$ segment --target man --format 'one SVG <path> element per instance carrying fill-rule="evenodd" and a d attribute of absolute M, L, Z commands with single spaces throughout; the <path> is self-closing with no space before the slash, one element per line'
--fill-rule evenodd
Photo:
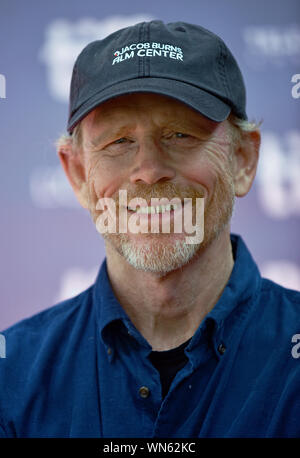
<path fill-rule="evenodd" d="M 298 418 L 300 405 L 299 386 L 300 365 L 293 344 L 300 329 L 299 316 L 300 294 L 263 279 L 242 239 L 229 233 L 235 195 L 242 198 L 250 189 L 256 172 L 260 140 L 259 126 L 246 120 L 244 81 L 234 57 L 220 38 L 201 27 L 184 23 L 163 24 L 160 20 L 122 29 L 100 41 L 89 44 L 78 57 L 73 72 L 70 99 L 69 134 L 58 141 L 59 159 L 81 205 L 89 210 L 96 227 L 105 239 L 106 257 L 94 285 L 78 295 L 6 330 L 7 358 L 1 360 L 0 383 L 0 436 L 9 437 L 295 437 L 300 433 Z M 192 223 L 175 231 L 177 222 L 188 223 Z M 155 204 L 152 199 L 167 199 Z M 196 229 L 194 239 L 189 227 Z M 162 230 L 167 221 L 170 230 Z"/>

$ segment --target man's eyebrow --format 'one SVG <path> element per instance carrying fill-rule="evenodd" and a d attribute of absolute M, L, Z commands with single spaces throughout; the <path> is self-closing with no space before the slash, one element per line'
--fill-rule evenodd
<path fill-rule="evenodd" d="M 180 131 L 180 129 L 183 129 L 196 131 L 200 133 L 207 133 L 212 131 L 215 126 L 212 124 L 207 125 L 203 122 L 196 121 L 192 120 L 188 122 L 184 121 L 186 120 L 184 119 L 180 120 L 174 120 L 170 121 L 166 127 L 172 128 L 172 129 Z"/>
<path fill-rule="evenodd" d="M 124 135 L 126 131 L 127 133 L 128 131 L 128 126 L 121 126 L 117 128 L 112 127 L 108 126 L 108 128 L 103 132 L 102 132 L 94 138 L 88 140 L 88 143 L 95 147 L 99 145 L 100 143 L 104 143 L 112 138 L 116 137 L 120 137 Z"/>
<path fill-rule="evenodd" d="M 94 138 L 88 140 L 88 142 L 92 147 L 96 147 L 100 144 L 110 140 L 113 138 L 119 138 L 125 135 L 128 135 L 128 132 L 134 128 L 134 124 L 131 125 L 126 123 L 116 127 L 110 125 L 109 123 L 106 129 Z M 170 128 L 177 131 L 184 130 L 197 132 L 203 134 L 207 134 L 211 132 L 213 126 L 209 123 L 209 127 L 202 122 L 196 121 L 187 121 L 183 119 L 181 120 L 177 119 L 173 119 L 166 122 L 160 127 L 166 129 Z"/>

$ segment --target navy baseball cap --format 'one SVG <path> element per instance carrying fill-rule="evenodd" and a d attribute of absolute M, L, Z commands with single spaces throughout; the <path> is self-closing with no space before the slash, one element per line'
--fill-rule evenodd
<path fill-rule="evenodd" d="M 168 96 L 184 103 L 213 121 L 220 122 L 226 119 L 231 111 L 241 119 L 247 119 L 246 110 L 246 93 L 242 74 L 234 57 L 221 38 L 202 27 L 182 22 L 165 24 L 161 21 L 155 20 L 148 22 L 144 22 L 116 31 L 105 38 L 88 44 L 79 55 L 75 63 L 71 81 L 68 130 L 71 135 L 76 124 L 98 105 L 110 99 L 123 95 L 139 92 L 154 93 Z"/>

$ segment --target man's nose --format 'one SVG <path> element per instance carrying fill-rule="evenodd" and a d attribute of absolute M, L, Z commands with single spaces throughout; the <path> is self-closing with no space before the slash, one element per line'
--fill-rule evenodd
<path fill-rule="evenodd" d="M 175 170 L 171 165 L 169 155 L 154 141 L 149 139 L 140 144 L 139 149 L 136 155 L 136 159 L 131 173 L 130 180 L 132 183 L 143 182 L 150 185 L 162 181 L 170 180 L 174 178 L 176 174 Z"/>

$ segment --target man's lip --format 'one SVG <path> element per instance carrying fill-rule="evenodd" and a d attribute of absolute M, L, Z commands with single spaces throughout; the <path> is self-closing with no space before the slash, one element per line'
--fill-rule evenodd
<path fill-rule="evenodd" d="M 144 208 L 153 207 L 171 205 L 171 206 L 175 205 L 183 207 L 184 205 L 184 201 L 181 200 L 179 204 L 179 202 L 174 204 L 173 203 L 167 204 L 162 204 L 164 203 L 157 205 L 151 205 L 151 203 L 143 204 L 137 204 L 135 209 L 131 209 L 130 206 L 126 206 L 127 210 L 131 210 L 134 211 L 138 208 Z M 171 202 L 169 201 L 173 199 L 168 199 L 168 202 Z M 156 199 L 160 199 L 162 198 L 158 198 Z"/>
<path fill-rule="evenodd" d="M 193 208 L 190 201 L 185 204 L 185 206 L 177 204 L 177 208 L 169 210 L 158 212 L 147 212 L 149 211 L 142 212 L 138 212 L 134 210 L 130 210 L 124 206 L 123 211 L 125 211 L 130 223 L 134 225 L 137 224 L 141 232 L 149 233 L 149 224 L 151 224 L 151 232 L 156 233 L 168 233 L 173 234 L 174 232 L 178 233 L 182 233 L 182 220 L 185 216 L 185 209 L 191 209 Z M 163 224 L 164 225 L 161 227 L 157 225 Z M 174 227 L 169 226 L 171 223 Z M 166 224 L 168 226 L 163 226 Z M 131 232 L 131 229 L 128 231 Z"/>

